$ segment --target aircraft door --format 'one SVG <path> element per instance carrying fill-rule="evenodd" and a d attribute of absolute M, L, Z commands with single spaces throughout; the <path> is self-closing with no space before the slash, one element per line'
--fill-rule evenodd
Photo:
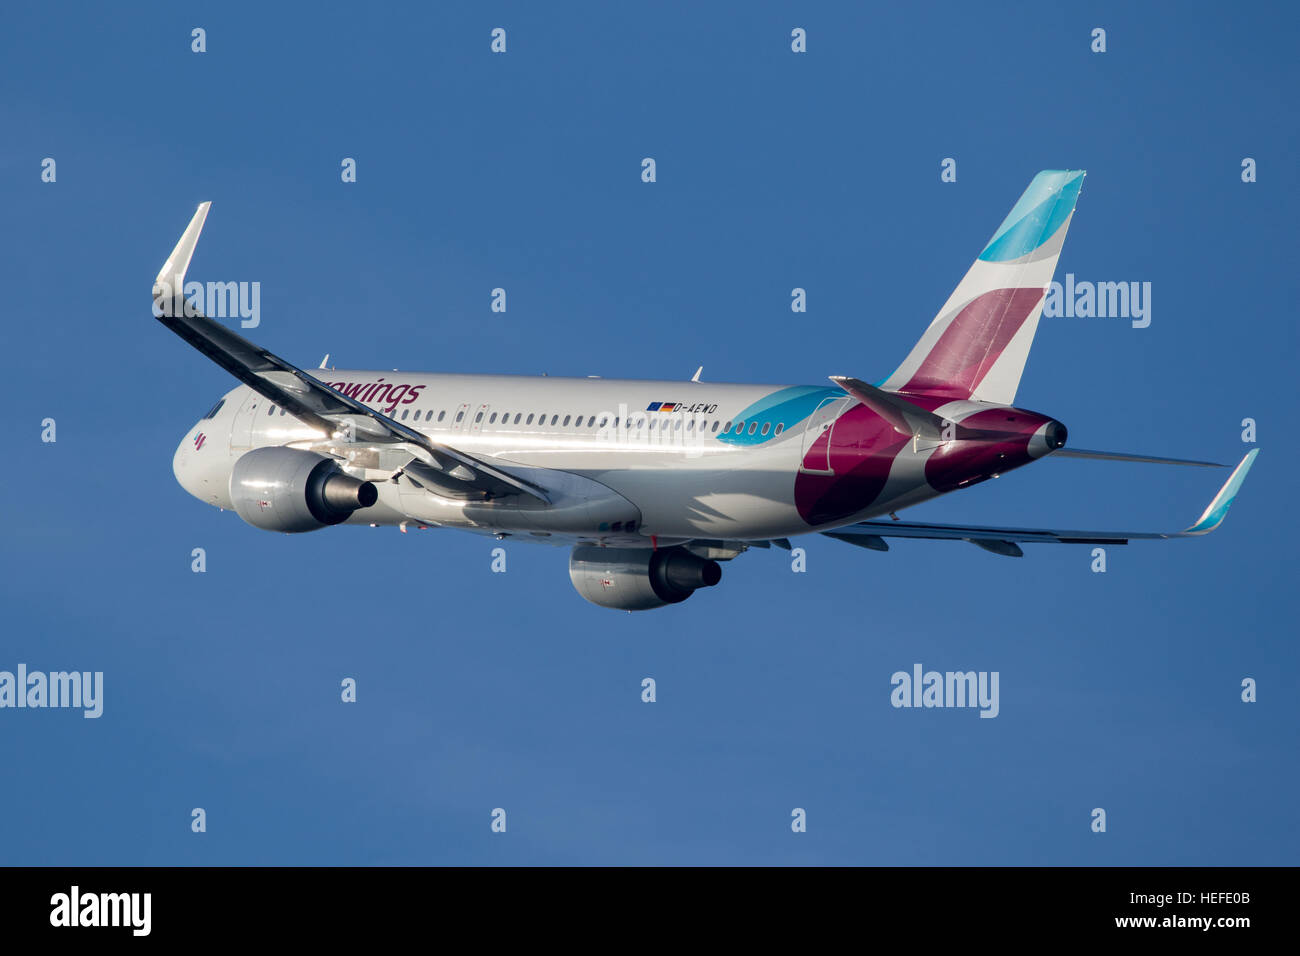
<path fill-rule="evenodd" d="M 257 393 L 250 390 L 234 415 L 231 424 L 229 449 L 231 453 L 237 455 L 244 453 L 252 447 L 252 435 L 256 412 L 264 410 L 269 401 Z"/>
<path fill-rule="evenodd" d="M 801 445 L 799 471 L 803 473 L 823 475 L 834 475 L 830 460 L 831 434 L 834 423 L 848 401 L 847 397 L 830 397 L 823 400 L 807 419 Z M 809 460 L 809 453 L 824 434 L 826 439 L 824 447 L 818 448 L 815 459 Z"/>

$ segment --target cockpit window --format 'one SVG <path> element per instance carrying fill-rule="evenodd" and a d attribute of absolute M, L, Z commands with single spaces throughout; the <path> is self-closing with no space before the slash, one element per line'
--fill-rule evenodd
<path fill-rule="evenodd" d="M 223 398 L 217 402 L 207 414 L 203 416 L 203 420 L 213 419 L 219 412 L 224 405 L 225 399 Z"/>

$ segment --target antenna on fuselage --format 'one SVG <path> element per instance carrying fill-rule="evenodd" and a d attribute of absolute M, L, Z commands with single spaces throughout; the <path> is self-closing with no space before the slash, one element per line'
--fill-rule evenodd
<path fill-rule="evenodd" d="M 700 365 L 697 369 L 690 381 L 698 383 L 704 366 Z"/>
<path fill-rule="evenodd" d="M 321 369 L 327 369 L 330 357 L 330 353 L 326 353 L 322 361 L 318 367 Z"/>

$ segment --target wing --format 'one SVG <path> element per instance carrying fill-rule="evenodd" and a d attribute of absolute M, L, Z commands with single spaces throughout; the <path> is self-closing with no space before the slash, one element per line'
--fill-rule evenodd
<path fill-rule="evenodd" d="M 183 295 L 184 277 L 211 203 L 202 203 L 154 282 L 154 315 L 177 335 L 248 386 L 322 433 L 322 450 L 359 441 L 405 447 L 413 456 L 403 471 L 440 494 L 462 498 L 486 498 L 525 493 L 549 504 L 550 500 L 544 488 L 514 476 L 478 458 L 431 440 L 427 436 L 333 389 L 297 367 L 203 315 Z"/>
<path fill-rule="evenodd" d="M 894 537 L 964 540 L 997 554 L 1022 557 L 1021 543 L 1106 544 L 1126 544 L 1131 540 L 1184 538 L 1204 535 L 1216 529 L 1223 521 L 1258 453 L 1255 448 L 1245 456 L 1196 522 L 1184 530 L 1175 532 L 1091 531 L 1012 528 L 997 526 L 934 524 L 881 520 L 865 521 L 822 534 L 873 550 L 889 550 L 885 538 Z"/>

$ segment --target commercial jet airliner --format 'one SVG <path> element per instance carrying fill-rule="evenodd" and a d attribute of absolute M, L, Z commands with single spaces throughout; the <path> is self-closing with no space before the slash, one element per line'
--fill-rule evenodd
<path fill-rule="evenodd" d="M 186 298 L 184 278 L 210 205 L 202 203 L 154 283 L 154 312 L 161 322 L 241 382 L 191 428 L 174 455 L 173 471 L 185 491 L 266 531 L 297 533 L 346 524 L 455 528 L 513 540 L 543 541 L 570 547 L 570 581 L 583 598 L 603 607 L 638 611 L 673 604 L 720 582 L 722 563 L 754 547 L 791 547 L 790 537 L 813 532 L 881 552 L 891 537 L 964 540 L 997 555 L 1022 556 L 1021 543 L 1125 544 L 1129 540 L 1200 536 L 1220 526 L 1258 451 L 1249 451 L 1194 525 L 1177 532 L 1084 531 L 900 521 L 895 512 L 1050 456 L 1211 466 L 1215 463 L 1066 448 L 1067 428 L 1054 418 L 1012 405 L 1085 174 L 1083 170 L 1039 172 L 901 365 L 877 384 L 833 375 L 829 385 L 765 385 L 667 381 L 445 374 L 317 368 L 308 373 L 205 316 Z"/>

